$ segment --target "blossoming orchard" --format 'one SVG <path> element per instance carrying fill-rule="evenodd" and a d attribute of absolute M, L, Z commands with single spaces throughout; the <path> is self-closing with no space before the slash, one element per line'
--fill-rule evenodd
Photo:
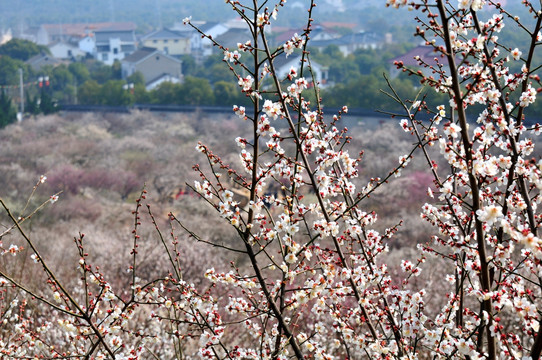
<path fill-rule="evenodd" d="M 78 286 L 68 286 L 38 250 L 39 234 L 31 234 L 24 221 L 61 203 L 63 194 L 55 194 L 39 208 L 16 213 L 0 198 L 7 224 L 0 234 L 2 257 L 32 262 L 34 282 L 24 282 L 16 267 L 0 266 L 0 358 L 10 359 L 499 359 L 539 359 L 542 351 L 542 241 L 538 236 L 542 182 L 542 161 L 532 156 L 541 129 L 528 110 L 542 87 L 538 73 L 542 65 L 534 61 L 541 42 L 542 4 L 522 0 L 531 19 L 524 21 L 494 0 L 382 0 L 382 12 L 408 6 L 419 25 L 414 36 L 436 50 L 434 64 L 417 57 L 420 68 L 408 68 L 398 61 L 395 67 L 420 79 L 423 91 L 403 100 L 391 85 L 382 96 L 391 96 L 403 111 L 393 117 L 399 128 L 412 135 L 413 146 L 384 177 L 374 177 L 364 184 L 359 181 L 363 149 L 352 147 L 347 130 L 338 125 L 348 111 L 347 104 L 335 115 L 320 106 L 318 85 L 311 71 L 310 39 L 314 1 L 304 1 L 308 14 L 304 32 L 272 49 L 264 31 L 282 12 L 285 1 L 226 1 L 251 30 L 252 38 L 231 50 L 203 33 L 224 54 L 225 72 L 229 70 L 252 105 L 247 108 L 233 104 L 232 113 L 251 131 L 251 137 L 231 139 L 239 146 L 239 161 L 230 164 L 205 143 L 194 144 L 203 162 L 193 167 L 201 179 L 189 186 L 215 211 L 224 227 L 232 227 L 238 238 L 232 245 L 203 238 L 178 214 L 169 213 L 170 229 L 162 230 L 144 191 L 135 203 L 130 263 L 126 265 L 129 288 L 117 290 L 85 250 L 86 236 L 81 233 L 75 240 Z M 392 278 L 387 261 L 392 243 L 402 224 L 377 232 L 378 216 L 365 205 L 369 197 L 375 197 L 410 165 L 413 158 L 423 159 L 433 180 L 420 216 L 433 227 L 433 236 L 419 240 L 415 258 L 400 261 L 401 276 Z M 156 278 L 144 278 L 138 254 L 142 221 L 150 221 L 170 263 L 169 271 Z M 200 284 L 187 277 L 181 264 L 184 250 L 195 242 L 221 251 L 227 271 L 209 268 Z M 275 59 L 297 52 L 301 62 L 283 79 L 276 75 Z M 508 26 L 528 40 L 528 49 L 500 42 L 499 33 Z M 436 92 L 446 95 L 449 101 L 433 109 L 424 100 Z M 432 288 L 420 281 L 425 271 L 435 273 Z M 244 207 L 236 194 L 241 189 L 249 196 Z M 32 194 L 47 180 L 39 178 Z M 316 102 L 307 101 L 309 91 L 315 94 Z"/>

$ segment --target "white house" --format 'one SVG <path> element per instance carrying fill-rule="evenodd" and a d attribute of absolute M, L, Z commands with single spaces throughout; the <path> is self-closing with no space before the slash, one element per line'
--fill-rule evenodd
<path fill-rule="evenodd" d="M 79 49 L 86 53 L 91 54 L 98 60 L 110 65 L 116 60 L 120 60 L 129 54 L 136 50 L 135 24 L 131 22 L 105 22 L 103 23 L 85 23 L 63 24 L 42 24 L 37 33 L 37 43 L 41 45 L 48 45 L 58 43 L 56 42 L 78 44 Z M 60 52 L 65 50 L 58 49 Z"/>
<path fill-rule="evenodd" d="M 301 56 L 293 54 L 288 57 L 284 55 L 277 57 L 274 61 L 275 70 L 278 77 L 281 80 L 286 78 L 290 72 L 290 69 L 293 68 L 297 71 L 298 75 L 301 67 Z M 311 69 L 317 82 L 318 82 L 322 88 L 326 87 L 328 83 L 328 68 L 321 65 L 311 60 Z M 305 77 L 310 84 L 311 81 L 311 76 L 308 71 L 308 63 L 305 66 Z"/>
<path fill-rule="evenodd" d="M 71 59 L 80 58 L 86 56 L 86 52 L 82 51 L 78 46 L 70 43 L 64 42 L 57 42 L 49 45 L 48 47 L 51 52 L 52 56 L 59 59 Z"/>
<path fill-rule="evenodd" d="M 94 31 L 95 39 L 95 50 L 94 54 L 96 59 L 103 62 L 108 65 L 112 65 L 117 60 L 121 60 L 128 55 L 132 53 L 136 50 L 136 38 L 135 34 L 136 24 L 129 22 L 124 23 L 115 23 L 111 26 L 98 29 Z"/>
<path fill-rule="evenodd" d="M 333 39 L 319 40 L 311 41 L 310 47 L 315 48 L 321 51 L 330 45 L 336 45 L 344 56 L 347 56 L 359 49 L 380 49 L 385 43 L 389 42 L 388 37 L 375 32 L 369 32 L 361 31 L 359 32 L 345 35 L 339 38 Z"/>
<path fill-rule="evenodd" d="M 88 34 L 90 35 L 86 36 L 79 41 L 78 44 L 79 49 L 83 51 L 88 54 L 93 54 L 96 46 L 94 34 Z"/>
<path fill-rule="evenodd" d="M 207 38 L 202 38 L 201 34 L 189 26 L 177 22 L 172 29 L 181 32 L 187 32 L 190 37 L 191 54 L 192 54 L 198 62 L 205 57 L 212 55 L 213 51 L 213 42 Z M 209 35 L 214 39 L 228 31 L 229 27 L 225 24 L 214 22 L 210 22 L 192 21 L 192 23 L 205 33 Z"/>

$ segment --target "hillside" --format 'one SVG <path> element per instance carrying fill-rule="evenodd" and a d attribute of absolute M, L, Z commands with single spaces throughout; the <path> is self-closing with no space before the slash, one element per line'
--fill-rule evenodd
<path fill-rule="evenodd" d="M 95 252 L 107 264 L 111 249 L 120 249 L 133 224 L 134 200 L 145 185 L 158 220 L 165 225 L 169 211 L 189 220 L 207 238 L 228 242 L 228 229 L 212 215 L 212 210 L 193 194 L 186 184 L 192 184 L 197 177 L 191 167 L 198 162 L 205 167 L 204 158 L 194 149 L 198 139 L 218 153 L 223 155 L 223 160 L 237 166 L 239 162 L 234 138 L 243 134 L 245 124 L 237 116 L 194 114 L 152 114 L 144 112 L 134 112 L 130 114 L 112 114 L 72 113 L 38 117 L 0 129 L 0 140 L 3 144 L 0 153 L 0 197 L 7 201 L 16 212 L 22 211 L 33 187 L 43 174 L 48 180 L 39 187 L 28 208 L 36 206 L 56 192 L 61 192 L 59 200 L 42 211 L 30 220 L 32 229 L 45 237 L 48 251 L 54 251 L 65 246 L 81 231 L 97 239 Z M 397 158 L 409 148 L 409 140 L 394 122 L 387 124 L 370 119 L 350 119 L 347 122 L 354 137 L 353 144 L 359 149 L 365 151 L 365 160 L 362 165 L 360 183 L 367 180 L 364 176 L 378 174 L 384 176 L 397 162 Z M 422 170 L 424 162 L 420 162 L 391 184 L 385 193 L 373 198 L 371 207 L 388 220 L 379 227 L 393 225 L 402 217 L 417 219 L 430 178 Z M 423 228 L 416 219 L 397 239 L 422 238 Z M 398 248 L 400 241 L 391 245 Z"/>

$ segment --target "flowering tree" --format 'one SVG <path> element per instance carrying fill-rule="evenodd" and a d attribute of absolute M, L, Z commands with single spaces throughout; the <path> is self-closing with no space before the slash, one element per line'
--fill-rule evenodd
<path fill-rule="evenodd" d="M 43 275 L 47 288 L 21 282 L 9 264 L 0 267 L 1 308 L 0 353 L 7 358 L 85 358 L 89 359 L 190 358 L 229 359 L 487 358 L 538 359 L 542 350 L 539 305 L 541 293 L 541 242 L 536 234 L 541 219 L 537 211 L 541 181 L 540 163 L 530 158 L 540 126 L 526 121 L 528 106 L 535 101 L 539 79 L 533 58 L 540 41 L 541 9 L 528 1 L 522 3 L 536 17 L 531 29 L 492 0 L 494 16 L 482 22 L 478 15 L 485 2 L 477 0 L 453 2 L 432 0 L 414 2 L 387 0 L 387 6 L 409 6 L 419 11 L 417 34 L 436 49 L 436 64 L 419 63 L 433 73 L 398 67 L 421 78 L 421 82 L 449 96 L 450 102 L 430 110 L 422 99 L 400 99 L 391 88 L 388 94 L 405 110 L 399 125 L 414 136 L 416 144 L 384 178 L 373 178 L 361 186 L 357 178 L 361 156 L 349 149 L 348 131 L 337 128 L 337 121 L 348 111 L 347 106 L 328 120 L 318 102 L 311 104 L 304 98 L 308 91 L 319 92 L 310 70 L 310 55 L 306 49 L 311 29 L 314 4 L 311 0 L 305 31 L 275 49 L 270 48 L 265 30 L 286 1 L 269 6 L 267 1 L 226 1 L 251 29 L 252 39 L 231 50 L 218 45 L 242 92 L 252 101 L 252 109 L 234 105 L 233 110 L 251 129 L 251 138 L 238 138 L 240 165 L 228 164 L 202 143 L 196 147 L 206 158 L 206 166 L 194 166 L 201 178 L 192 187 L 239 236 L 235 244 L 204 239 L 179 217 L 170 213 L 171 229 L 169 236 L 161 231 L 143 192 L 135 205 L 130 288 L 114 292 L 106 275 L 89 263 L 83 234 L 74 240 L 80 257 L 77 280 L 63 282 L 40 253 L 34 239 L 23 230 L 24 221 L 35 213 L 15 215 L 4 202 L 0 201 L 11 224 L 0 235 L 14 241 L 2 247 L 3 255 L 24 256 L 23 244 Z M 366 199 L 395 176 L 417 155 L 425 158 L 434 181 L 421 216 L 435 227 L 435 235 L 420 247 L 417 261 L 402 260 L 403 278 L 394 282 L 386 265 L 387 244 L 401 225 L 379 232 L 375 230 L 376 214 L 363 209 Z M 211 268 L 204 273 L 210 285 L 201 289 L 183 277 L 183 244 L 174 227 L 181 226 L 192 240 L 220 249 L 231 262 L 229 270 Z M 144 208 L 171 264 L 171 272 L 155 279 L 145 279 L 138 267 L 139 232 Z M 433 304 L 427 294 L 433 290 L 416 288 L 409 282 L 421 273 L 424 261 L 430 263 L 437 258 L 449 264 L 438 285 L 446 295 L 441 303 Z M 525 55 L 515 47 L 499 43 L 497 34 L 507 22 L 531 40 Z M 276 76 L 275 59 L 301 51 L 301 63 L 283 79 Z M 448 166 L 438 166 L 432 146 L 436 145 Z M 482 111 L 473 118 L 468 109 L 475 104 Z M 430 121 L 419 120 L 421 112 L 432 114 Z M 517 73 L 509 69 L 516 61 L 521 64 Z M 247 198 L 246 206 L 241 206 L 240 192 Z"/>

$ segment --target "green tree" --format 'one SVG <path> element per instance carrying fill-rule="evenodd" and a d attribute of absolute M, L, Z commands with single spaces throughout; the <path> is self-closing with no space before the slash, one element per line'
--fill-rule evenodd
<path fill-rule="evenodd" d="M 155 104 L 178 104 L 181 92 L 183 88 L 181 84 L 174 84 L 170 82 L 163 82 L 155 89 L 151 91 L 151 102 Z"/>
<path fill-rule="evenodd" d="M 119 106 L 132 104 L 134 100 L 134 97 L 131 90 L 125 88 L 126 83 L 122 80 L 109 80 L 102 86 L 101 97 L 101 104 L 113 106 Z"/>
<path fill-rule="evenodd" d="M 239 91 L 239 87 L 235 83 L 226 81 L 219 81 L 214 84 L 213 91 L 216 105 L 226 106 L 230 106 L 233 104 L 243 105 L 246 101 L 246 96 L 242 95 Z"/>
<path fill-rule="evenodd" d="M 383 57 L 380 55 L 379 51 L 371 49 L 359 49 L 354 55 L 353 61 L 357 67 L 360 74 L 369 74 L 374 72 L 375 68 L 382 65 L 383 61 Z"/>
<path fill-rule="evenodd" d="M 146 90 L 145 85 L 141 83 L 135 83 L 134 86 L 134 102 L 140 104 L 147 104 L 152 103 L 152 96 L 150 92 Z"/>
<path fill-rule="evenodd" d="M 44 88 L 42 88 L 40 94 L 40 99 L 39 108 L 41 112 L 42 113 L 46 115 L 57 112 L 58 111 L 58 107 L 56 102 L 53 98 L 50 93 L 50 89 Z"/>
<path fill-rule="evenodd" d="M 181 88 L 180 101 L 181 104 L 198 105 L 206 105 L 214 103 L 214 97 L 213 90 L 208 80 L 200 78 L 190 76 L 186 76 Z"/>
<path fill-rule="evenodd" d="M 99 84 L 103 84 L 109 80 L 114 79 L 114 76 L 112 67 L 99 62 L 94 60 L 87 62 L 87 64 L 90 74 L 90 78 L 94 80 Z"/>
<path fill-rule="evenodd" d="M 136 85 L 138 84 L 142 84 L 145 85 L 145 81 L 144 77 L 142 73 L 138 71 L 136 71 L 136 72 L 126 78 L 126 82 L 128 83 L 132 83 Z"/>
<path fill-rule="evenodd" d="M 82 84 L 86 81 L 90 79 L 90 72 L 88 68 L 82 63 L 78 62 L 74 62 L 74 63 L 69 64 L 68 69 L 72 74 L 77 84 Z"/>
<path fill-rule="evenodd" d="M 47 47 L 38 45 L 30 41 L 26 40 L 13 38 L 6 43 L 0 46 L 0 55 L 6 55 L 14 59 L 25 61 L 34 56 L 40 53 L 51 54 Z"/>
<path fill-rule="evenodd" d="M 189 55 L 183 55 L 181 56 L 182 66 L 182 73 L 185 75 L 195 74 L 197 70 L 197 65 L 195 60 L 193 56 Z"/>
<path fill-rule="evenodd" d="M 205 78 L 208 79 L 211 84 L 214 84 L 220 81 L 231 81 L 235 78 L 233 74 L 225 68 L 224 63 L 217 63 L 208 68 L 207 67 L 205 74 Z"/>
<path fill-rule="evenodd" d="M 328 45 L 323 51 L 323 54 L 333 58 L 343 58 L 343 55 L 338 46 L 334 44 L 330 44 L 332 45 Z"/>
<path fill-rule="evenodd" d="M 329 66 L 329 80 L 334 81 L 337 83 L 341 83 L 355 78 L 359 76 L 360 74 L 359 70 L 355 63 L 353 63 L 351 57 L 347 58 L 339 58 Z"/>
<path fill-rule="evenodd" d="M 50 86 L 53 91 L 59 91 L 63 89 L 68 85 L 73 84 L 74 80 L 74 76 L 69 70 L 68 66 L 62 64 L 55 67 L 52 71 L 50 82 Z"/>
<path fill-rule="evenodd" d="M 211 84 L 213 84 L 219 81 L 232 81 L 234 78 L 233 74 L 225 69 L 225 66 L 223 60 L 223 56 L 219 54 L 207 57 L 203 63 L 203 66 L 199 67 L 197 72 L 190 74 L 197 77 L 208 79 Z"/>
<path fill-rule="evenodd" d="M 22 67 L 25 78 L 27 76 L 26 65 L 22 61 L 14 59 L 8 56 L 0 56 L 0 85 L 19 85 L 19 76 L 18 69 Z"/>
<path fill-rule="evenodd" d="M 0 129 L 10 124 L 15 122 L 17 118 L 15 109 L 12 103 L 11 99 L 4 91 L 0 91 Z"/>
<path fill-rule="evenodd" d="M 89 80 L 79 87 L 78 92 L 78 99 L 79 103 L 83 104 L 92 105 L 97 105 L 101 104 L 101 91 L 102 87 L 97 81 L 93 80 Z"/>
<path fill-rule="evenodd" d="M 35 115 L 39 114 L 40 111 L 38 101 L 38 96 L 33 96 L 27 91 L 25 94 L 25 112 L 31 114 L 31 115 Z"/>
<path fill-rule="evenodd" d="M 122 70 L 120 61 L 116 60 L 115 60 L 111 67 L 112 75 L 112 79 L 117 80 L 123 79 L 122 78 Z"/>

